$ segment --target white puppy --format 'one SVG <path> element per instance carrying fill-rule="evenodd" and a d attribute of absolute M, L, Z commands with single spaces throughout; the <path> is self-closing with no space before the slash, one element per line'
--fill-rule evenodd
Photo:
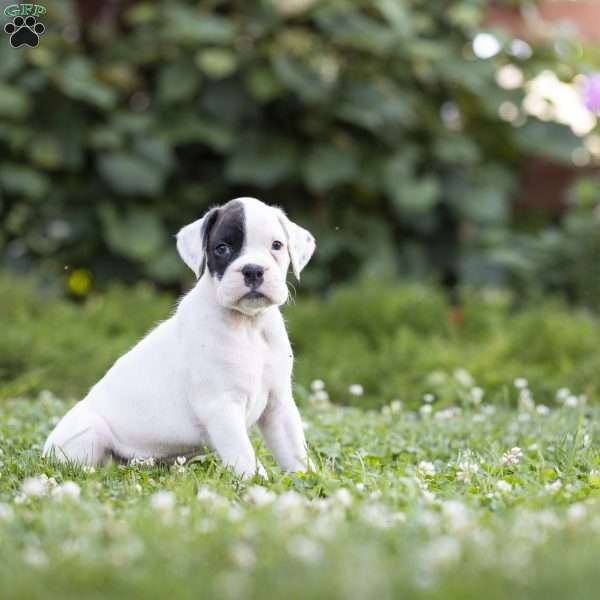
<path fill-rule="evenodd" d="M 258 422 L 266 443 L 284 470 L 305 470 L 309 464 L 301 419 L 292 396 L 291 378 L 293 355 L 279 308 L 287 299 L 286 275 L 290 264 L 297 279 L 316 248 L 312 234 L 288 220 L 282 211 L 252 198 L 239 198 L 209 212 L 202 218 L 181 229 L 176 239 L 180 256 L 199 278 L 195 286 L 180 302 L 173 316 L 158 326 L 116 362 L 86 396 L 65 415 L 45 442 L 44 455 L 53 454 L 58 459 L 93 465 L 103 463 L 110 455 L 121 458 L 190 456 L 208 446 L 241 477 L 265 472 L 256 457 L 248 436 L 249 428 Z"/>

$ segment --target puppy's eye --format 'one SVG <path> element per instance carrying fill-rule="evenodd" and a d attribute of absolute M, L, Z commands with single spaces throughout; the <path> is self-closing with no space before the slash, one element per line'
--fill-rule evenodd
<path fill-rule="evenodd" d="M 214 252 L 217 256 L 224 257 L 228 255 L 231 251 L 231 249 L 229 245 L 225 243 L 220 243 L 214 248 Z"/>
<path fill-rule="evenodd" d="M 280 250 L 283 246 L 283 243 L 277 240 L 272 243 L 272 249 L 276 251 Z"/>

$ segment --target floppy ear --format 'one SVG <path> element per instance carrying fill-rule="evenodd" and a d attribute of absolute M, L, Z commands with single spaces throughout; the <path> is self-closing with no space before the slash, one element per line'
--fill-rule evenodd
<path fill-rule="evenodd" d="M 279 214 L 279 218 L 287 236 L 287 242 L 292 270 L 296 279 L 300 280 L 300 273 L 306 265 L 315 251 L 316 245 L 314 236 L 307 230 L 299 226 L 287 218 L 284 212 L 280 209 Z"/>
<path fill-rule="evenodd" d="M 208 242 L 210 231 L 216 220 L 218 215 L 218 208 L 209 210 L 202 218 L 183 227 L 177 234 L 177 250 L 182 259 L 185 263 L 195 274 L 197 278 L 200 278 L 204 271 L 206 261 L 206 257 Z"/>

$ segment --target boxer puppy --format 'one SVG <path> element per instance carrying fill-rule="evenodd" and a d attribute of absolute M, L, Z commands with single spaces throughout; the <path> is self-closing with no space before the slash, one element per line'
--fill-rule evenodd
<path fill-rule="evenodd" d="M 297 279 L 314 252 L 315 240 L 309 232 L 289 220 L 281 210 L 251 198 L 238 198 L 207 212 L 204 217 L 184 227 L 177 235 L 177 248 L 182 259 L 199 278 L 191 291 L 181 299 L 173 316 L 156 327 L 133 348 L 117 360 L 100 381 L 93 386 L 86 397 L 67 412 L 46 441 L 43 452 L 60 460 L 92 465 L 103 464 L 111 455 L 122 459 L 191 456 L 208 446 L 239 476 L 266 475 L 249 440 L 248 430 L 257 423 L 278 464 L 286 471 L 306 470 L 308 463 L 307 449 L 300 416 L 292 395 L 293 354 L 279 308 L 288 298 L 286 276 L 290 266 Z"/>

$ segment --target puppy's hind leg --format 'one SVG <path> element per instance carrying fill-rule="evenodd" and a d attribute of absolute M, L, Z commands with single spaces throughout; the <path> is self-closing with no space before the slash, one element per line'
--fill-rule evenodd
<path fill-rule="evenodd" d="M 44 446 L 43 455 L 48 456 L 52 455 L 61 462 L 71 462 L 88 465 L 97 465 L 102 463 L 107 457 L 111 448 L 112 435 L 104 420 L 84 404 L 80 402 L 73 407 L 61 420 L 49 436 Z"/>

